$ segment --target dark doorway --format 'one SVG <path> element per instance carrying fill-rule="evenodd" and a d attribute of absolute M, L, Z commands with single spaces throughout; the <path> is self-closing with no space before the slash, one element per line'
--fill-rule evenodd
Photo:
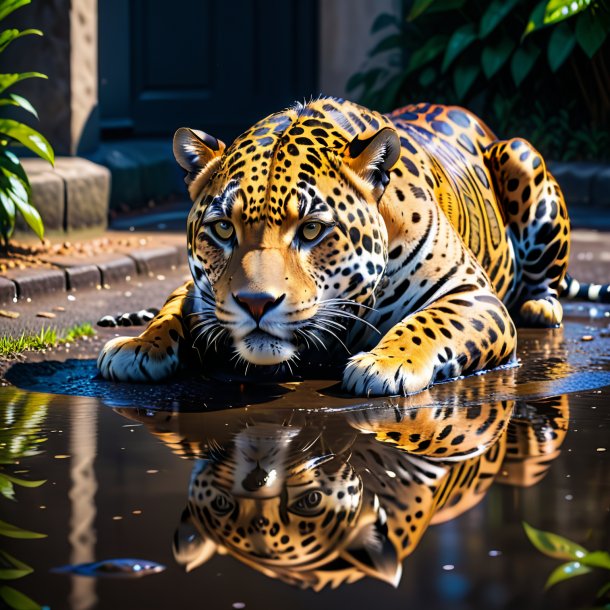
<path fill-rule="evenodd" d="M 169 136 L 180 126 L 196 127 L 227 140 L 232 139 L 256 120 L 293 102 L 317 94 L 317 1 L 306 0 L 101 0 L 99 4 L 99 42 L 100 106 L 102 133 L 104 137 L 150 136 Z"/>

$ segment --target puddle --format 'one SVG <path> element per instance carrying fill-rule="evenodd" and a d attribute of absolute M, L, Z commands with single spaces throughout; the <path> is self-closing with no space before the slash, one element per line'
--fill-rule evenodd
<path fill-rule="evenodd" d="M 0 388 L 0 473 L 38 484 L 34 487 L 3 483 L 0 490 L 17 501 L 1 498 L 2 521 L 46 537 L 34 538 L 0 537 L 0 549 L 33 568 L 32 574 L 4 583 L 52 609 L 285 608 L 446 608 L 574 608 L 592 606 L 605 575 L 599 571 L 559 584 L 545 593 L 544 582 L 559 562 L 541 555 L 526 538 L 521 521 L 572 539 L 590 550 L 609 549 L 610 479 L 609 462 L 610 337 L 604 336 L 606 321 L 573 317 L 561 331 L 523 331 L 520 336 L 521 366 L 440 385 L 410 398 L 358 399 L 342 396 L 330 380 L 251 386 L 193 381 L 157 386 L 113 385 L 95 378 L 92 359 L 15 365 L 7 377 L 16 387 Z M 148 566 L 144 576 L 112 578 L 107 573 L 126 572 Z"/>

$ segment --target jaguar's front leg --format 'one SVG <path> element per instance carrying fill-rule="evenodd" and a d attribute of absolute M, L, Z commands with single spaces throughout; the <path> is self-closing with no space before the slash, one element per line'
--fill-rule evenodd
<path fill-rule="evenodd" d="M 404 395 L 421 391 L 436 381 L 446 380 L 460 375 L 493 368 L 511 361 L 514 356 L 516 341 L 516 331 L 508 312 L 500 300 L 490 290 L 474 288 L 467 291 L 458 289 L 446 294 L 423 309 L 408 316 L 389 330 L 374 349 L 361 353 L 350 359 L 343 376 L 343 388 L 358 395 Z"/>
<path fill-rule="evenodd" d="M 185 331 L 183 323 L 183 310 L 185 301 L 194 283 L 188 282 L 172 293 L 160 311 L 141 334 L 136 337 L 117 337 L 107 342 L 98 357 L 97 366 L 102 377 L 115 381 L 158 382 L 168 378 L 176 372 L 182 364 L 180 360 L 180 351 L 185 338 Z"/>

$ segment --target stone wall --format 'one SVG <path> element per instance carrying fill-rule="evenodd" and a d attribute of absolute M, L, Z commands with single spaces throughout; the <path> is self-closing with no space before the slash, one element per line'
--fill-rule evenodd
<path fill-rule="evenodd" d="M 31 79 L 17 85 L 14 90 L 29 98 L 37 109 L 40 117 L 38 128 L 51 143 L 57 154 L 75 154 L 90 151 L 98 145 L 99 137 L 97 123 L 97 0 L 37 0 L 15 12 L 1 25 L 20 28 L 39 28 L 45 33 L 42 38 L 31 36 L 15 41 L 2 56 L 3 70 L 10 72 L 38 71 L 49 76 L 51 80 Z"/>

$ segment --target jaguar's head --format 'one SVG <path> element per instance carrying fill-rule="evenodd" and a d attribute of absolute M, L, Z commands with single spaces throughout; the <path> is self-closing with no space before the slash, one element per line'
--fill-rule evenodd
<path fill-rule="evenodd" d="M 186 181 L 194 204 L 188 219 L 188 254 L 193 278 L 202 296 L 202 308 L 208 308 L 197 329 L 212 336 L 214 328 L 228 332 L 238 355 L 250 364 L 271 365 L 289 361 L 297 355 L 299 343 L 316 345 L 330 340 L 358 310 L 349 309 L 365 302 L 373 293 L 384 272 L 387 259 L 387 231 L 378 207 L 389 180 L 389 172 L 401 153 L 398 135 L 386 118 L 357 106 L 329 99 L 321 99 L 306 105 L 298 105 L 263 119 L 225 148 L 224 143 L 200 131 L 184 128 L 178 130 L 174 139 L 174 152 L 179 164 L 187 171 Z"/>
<path fill-rule="evenodd" d="M 188 504 L 174 538 L 174 557 L 188 571 L 210 559 L 215 553 L 228 554 L 264 574 L 304 587 L 318 589 L 356 580 L 367 574 L 396 585 L 402 573 L 397 551 L 388 537 L 385 511 L 380 505 L 378 497 L 365 488 L 362 478 L 351 465 L 349 446 L 340 455 L 322 450 L 325 444 L 318 436 L 311 438 L 308 428 L 270 424 L 255 424 L 240 431 L 231 442 L 212 447 L 208 458 L 197 463 L 191 476 Z"/>

